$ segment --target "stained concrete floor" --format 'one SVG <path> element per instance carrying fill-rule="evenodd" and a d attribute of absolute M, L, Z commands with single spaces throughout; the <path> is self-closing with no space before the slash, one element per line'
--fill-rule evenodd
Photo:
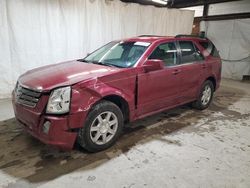
<path fill-rule="evenodd" d="M 161 113 L 130 124 L 135 128 L 126 128 L 124 134 L 112 148 L 102 152 L 90 154 L 76 147 L 72 152 L 62 152 L 44 145 L 21 130 L 17 125 L 12 113 L 10 100 L 0 101 L 0 126 L 0 187 L 72 187 L 120 187 L 124 188 L 139 187 L 194 187 L 250 187 L 250 84 L 228 80 L 223 80 L 221 88 L 217 92 L 209 109 L 202 111 L 198 111 L 185 106 Z"/>

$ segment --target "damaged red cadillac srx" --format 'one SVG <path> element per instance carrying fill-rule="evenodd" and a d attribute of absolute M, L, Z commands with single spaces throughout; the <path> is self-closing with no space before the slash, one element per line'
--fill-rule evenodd
<path fill-rule="evenodd" d="M 221 60 L 215 47 L 211 41 L 206 38 L 182 35 L 177 35 L 176 37 L 142 36 L 108 43 L 82 59 L 42 67 L 31 70 L 20 76 L 12 94 L 15 116 L 20 125 L 32 135 L 44 143 L 56 146 L 63 149 L 72 149 L 76 142 L 90 152 L 96 152 L 110 147 L 118 138 L 122 131 L 124 124 L 186 103 L 192 103 L 195 108 L 202 110 L 208 107 L 216 90 L 219 86 L 221 78 Z"/>

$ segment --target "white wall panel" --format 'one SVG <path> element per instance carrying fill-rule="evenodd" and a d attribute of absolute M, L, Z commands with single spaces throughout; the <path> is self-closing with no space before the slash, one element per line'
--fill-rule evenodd
<path fill-rule="evenodd" d="M 230 78 L 238 80 L 242 79 L 243 75 L 250 75 L 250 19 L 241 19 L 237 20 L 231 20 L 213 21 L 209 21 L 206 23 L 207 27 L 207 36 L 213 41 L 220 52 L 221 57 L 223 60 L 222 66 L 223 64 L 222 71 L 222 76 L 226 78 Z"/>
<path fill-rule="evenodd" d="M 195 13 L 194 17 L 202 17 L 203 13 L 204 6 L 202 5 L 200 6 L 196 6 L 184 8 L 181 9 L 184 10 L 191 10 L 195 11 Z"/>
<path fill-rule="evenodd" d="M 239 1 L 235 1 L 222 3 L 218 3 L 209 5 L 208 15 L 219 15 L 228 14 L 239 13 L 243 13 L 250 12 L 250 0 L 243 0 Z"/>

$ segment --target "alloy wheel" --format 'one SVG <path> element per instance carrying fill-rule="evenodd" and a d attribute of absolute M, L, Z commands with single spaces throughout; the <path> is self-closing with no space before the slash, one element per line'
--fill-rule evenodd
<path fill-rule="evenodd" d="M 201 101 L 202 105 L 204 105 L 204 106 L 208 104 L 210 101 L 212 93 L 212 90 L 210 86 L 208 85 L 206 85 L 204 89 L 202 94 Z"/>
<path fill-rule="evenodd" d="M 118 125 L 118 119 L 116 115 L 113 112 L 107 111 L 98 115 L 94 120 L 91 125 L 90 130 L 90 137 L 93 143 L 97 144 L 98 145 L 103 145 L 109 142 L 115 135 L 117 131 Z"/>

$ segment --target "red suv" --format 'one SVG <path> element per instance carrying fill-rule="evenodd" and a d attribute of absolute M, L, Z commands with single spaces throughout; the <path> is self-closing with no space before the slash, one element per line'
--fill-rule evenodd
<path fill-rule="evenodd" d="M 76 141 L 82 147 L 91 152 L 99 151 L 110 147 L 117 139 L 122 131 L 124 123 L 130 122 L 183 104 L 192 102 L 194 107 L 202 110 L 208 107 L 212 99 L 214 91 L 219 87 L 221 76 L 221 60 L 215 47 L 207 38 L 202 38 L 191 36 L 179 35 L 175 37 L 142 36 L 111 42 L 98 49 L 83 59 L 65 62 L 34 69 L 20 76 L 13 92 L 13 105 L 16 118 L 20 124 L 32 135 L 45 143 L 65 149 L 72 149 Z"/>

